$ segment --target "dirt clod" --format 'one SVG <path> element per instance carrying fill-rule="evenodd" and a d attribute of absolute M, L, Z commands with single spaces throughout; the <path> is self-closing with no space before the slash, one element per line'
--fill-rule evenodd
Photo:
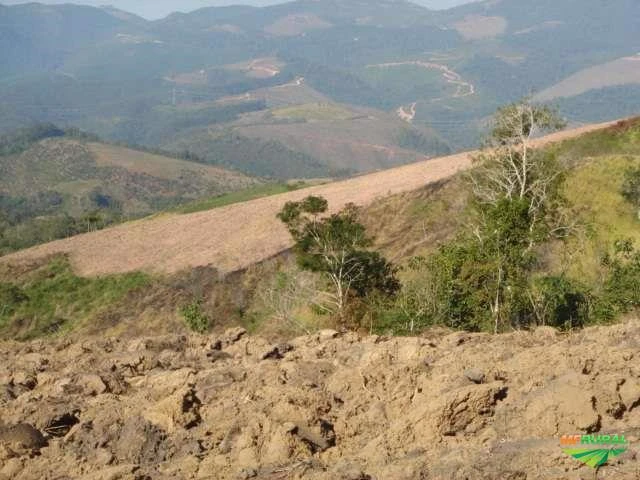
<path fill-rule="evenodd" d="M 76 342 L 60 339 L 28 344 L 2 343 L 0 351 L 0 479 L 27 480 L 38 478 L 192 480 L 233 480 L 238 478 L 268 480 L 443 480 L 546 479 L 581 480 L 594 476 L 592 470 L 561 451 L 559 436 L 587 433 L 625 434 L 630 439 L 628 451 L 599 469 L 599 478 L 640 479 L 637 460 L 640 434 L 640 370 L 630 358 L 639 358 L 640 320 L 614 326 L 589 328 L 578 334 L 559 334 L 548 329 L 501 335 L 454 333 L 422 338 L 364 337 L 354 333 L 320 332 L 277 345 L 237 329 L 205 343 L 201 337 L 170 336 L 129 339 L 88 339 Z M 23 382 L 35 372 L 36 382 L 14 394 L 16 371 Z M 593 359 L 584 374 L 585 359 Z"/>

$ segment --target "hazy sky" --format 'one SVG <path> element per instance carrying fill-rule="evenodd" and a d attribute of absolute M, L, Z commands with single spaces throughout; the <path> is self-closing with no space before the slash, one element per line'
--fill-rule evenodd
<path fill-rule="evenodd" d="M 259 6 L 278 3 L 283 3 L 283 1 L 275 0 L 38 0 L 42 3 L 54 4 L 67 3 L 76 3 L 97 6 L 109 4 L 121 9 L 137 14 L 149 19 L 154 19 L 161 18 L 174 11 L 181 11 L 186 12 L 208 6 L 215 6 L 235 4 L 239 4 L 258 5 Z M 415 2 L 431 8 L 446 8 L 460 4 L 467 3 L 473 0 L 412 0 Z M 28 3 L 35 0 L 0 0 L 0 4 L 11 5 L 11 4 Z"/>

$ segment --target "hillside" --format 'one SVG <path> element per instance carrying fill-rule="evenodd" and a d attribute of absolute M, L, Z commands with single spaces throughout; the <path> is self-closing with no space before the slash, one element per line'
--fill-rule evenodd
<path fill-rule="evenodd" d="M 575 208 L 576 222 L 584 226 L 586 231 L 567 246 L 568 250 L 577 249 L 572 255 L 564 259 L 565 265 L 557 258 L 562 256 L 556 251 L 551 255 L 556 257 L 554 264 L 545 266 L 590 281 L 595 280 L 600 274 L 599 259 L 608 253 L 614 241 L 627 237 L 640 243 L 640 230 L 632 206 L 621 197 L 620 190 L 625 170 L 640 163 L 640 120 L 636 118 L 627 122 L 548 146 L 547 150 L 554 153 L 567 170 L 563 195 Z M 469 201 L 469 186 L 461 174 L 412 191 L 379 199 L 367 207 L 362 214 L 362 221 L 375 236 L 377 247 L 398 263 L 417 255 L 426 255 L 453 238 L 468 219 Z"/>
<path fill-rule="evenodd" d="M 213 164 L 237 168 L 250 174 L 279 178 L 338 177 L 388 168 L 450 153 L 451 147 L 432 129 L 409 125 L 394 114 L 324 102 L 286 104 L 264 111 L 244 115 L 242 119 L 222 126 L 194 130 L 188 135 L 181 135 L 176 139 L 163 144 L 164 149 L 179 151 L 187 149 Z"/>
<path fill-rule="evenodd" d="M 220 168 L 103 143 L 92 137 L 70 134 L 50 126 L 50 133 L 28 139 L 28 133 L 19 133 L 7 138 L 5 155 L 0 155 L 0 197 L 2 234 L 0 238 L 0 252 L 6 252 L 82 232 L 101 228 L 112 223 L 143 216 L 184 203 L 246 188 L 260 183 L 257 179 Z"/>
<path fill-rule="evenodd" d="M 426 184 L 447 178 L 470 165 L 470 152 L 446 157 L 438 158 L 342 181 L 258 199 L 213 210 L 186 215 L 169 215 L 132 222 L 102 231 L 74 237 L 2 257 L 0 263 L 29 262 L 54 254 L 68 254 L 76 271 L 82 275 L 101 275 L 141 270 L 168 273 L 174 273 L 186 269 L 211 265 L 221 272 L 233 272 L 270 258 L 291 246 L 291 237 L 275 215 L 286 201 L 300 199 L 310 194 L 323 195 L 335 211 L 350 202 L 365 206 L 378 198 L 419 188 Z M 541 143 L 574 137 L 589 131 L 604 128 L 606 124 L 589 126 L 552 135 L 537 141 Z"/>

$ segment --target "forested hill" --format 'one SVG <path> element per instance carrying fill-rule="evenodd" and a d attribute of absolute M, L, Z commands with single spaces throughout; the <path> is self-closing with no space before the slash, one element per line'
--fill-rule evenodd
<path fill-rule="evenodd" d="M 279 151 L 291 151 L 285 166 L 309 165 L 303 176 L 364 171 L 417 160 L 415 156 L 401 151 L 402 124 L 423 136 L 419 153 L 431 156 L 443 153 L 443 143 L 455 151 L 477 145 L 487 117 L 499 106 L 535 92 L 559 105 L 571 121 L 583 123 L 620 117 L 640 108 L 640 67 L 636 27 L 640 22 L 640 3 L 630 0 L 607 2 L 596 0 L 478 2 L 438 13 L 402 0 L 322 1 L 302 0 L 263 8 L 240 6 L 208 8 L 151 21 L 111 8 L 31 4 L 3 7 L 0 11 L 0 86 L 4 94 L 0 109 L 0 132 L 41 121 L 79 127 L 111 140 L 176 150 L 196 137 L 203 150 L 242 138 L 244 151 L 255 151 L 252 142 L 267 146 L 277 141 Z M 370 119 L 353 122 L 338 152 L 327 149 L 348 119 Z M 225 164 L 248 171 L 245 159 L 228 157 Z M 304 115 L 285 116 L 279 108 L 302 108 Z M 267 171 L 265 162 L 248 173 L 279 175 Z M 383 142 L 367 137 L 373 130 L 382 134 Z M 283 133 L 285 126 L 296 131 L 294 138 Z M 318 109 L 317 105 L 331 104 L 331 110 Z M 367 163 L 364 159 L 376 155 L 375 161 Z"/>
<path fill-rule="evenodd" d="M 192 161 L 101 142 L 96 136 L 71 129 L 62 129 L 53 125 L 41 125 L 0 137 L 0 254 L 48 241 L 102 228 L 111 224 L 146 215 L 192 201 L 258 185 L 263 181 L 240 173 Z"/>

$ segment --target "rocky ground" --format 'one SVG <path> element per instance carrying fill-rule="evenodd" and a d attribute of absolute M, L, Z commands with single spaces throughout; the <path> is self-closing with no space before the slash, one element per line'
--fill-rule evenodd
<path fill-rule="evenodd" d="M 175 336 L 133 339 L 48 340 L 24 344 L 0 343 L 0 479 L 35 479 L 310 479 L 362 480 L 465 479 L 640 479 L 640 321 L 564 334 L 548 328 L 502 335 L 435 332 L 420 338 L 390 338 L 325 331 L 275 346 L 238 328 L 215 338 Z M 597 472 L 563 453 L 558 443 L 560 435 L 597 432 L 626 434 L 631 448 Z"/>

